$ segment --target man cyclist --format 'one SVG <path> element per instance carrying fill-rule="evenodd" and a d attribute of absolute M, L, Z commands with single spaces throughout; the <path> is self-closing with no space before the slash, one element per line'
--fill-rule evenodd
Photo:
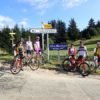
<path fill-rule="evenodd" d="M 78 61 L 80 61 L 85 58 L 87 57 L 87 54 L 88 56 L 86 45 L 85 47 L 83 41 L 80 41 L 80 45 L 77 51 L 78 55 Z"/>
<path fill-rule="evenodd" d="M 100 42 L 97 42 L 97 46 L 94 50 L 94 59 L 96 63 L 96 65 L 100 64 Z"/>

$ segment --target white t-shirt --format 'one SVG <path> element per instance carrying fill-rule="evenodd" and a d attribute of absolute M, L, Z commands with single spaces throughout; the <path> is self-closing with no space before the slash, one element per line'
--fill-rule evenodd
<path fill-rule="evenodd" d="M 31 41 L 27 41 L 26 44 L 26 50 L 33 50 L 33 46 Z"/>
<path fill-rule="evenodd" d="M 86 54 L 87 50 L 86 46 L 82 47 L 79 47 L 78 50 L 79 56 L 87 57 L 85 56 L 87 56 L 87 52 Z"/>

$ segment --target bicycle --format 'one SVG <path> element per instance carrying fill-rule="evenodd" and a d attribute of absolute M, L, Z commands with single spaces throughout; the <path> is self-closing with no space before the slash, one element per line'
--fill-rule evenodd
<path fill-rule="evenodd" d="M 37 70 L 39 67 L 39 63 L 37 63 L 37 62 L 34 58 L 33 56 L 29 58 L 25 56 L 21 59 L 19 55 L 17 55 L 13 60 L 10 66 L 10 70 L 12 74 L 17 74 L 21 71 L 23 67 L 27 65 L 28 66 L 33 70 Z M 22 61 L 21 62 L 21 60 L 22 60 Z"/>
<path fill-rule="evenodd" d="M 84 58 L 80 56 L 79 58 L 75 59 L 70 59 L 73 58 L 73 56 L 71 56 L 71 58 L 65 58 L 62 63 L 62 65 L 63 69 L 67 71 L 67 72 L 70 71 L 77 71 L 83 76 L 88 76 L 90 72 L 90 67 L 88 63 L 87 63 L 85 58 L 84 60 Z"/>
<path fill-rule="evenodd" d="M 100 59 L 99 57 L 96 57 L 96 58 L 92 60 L 92 64 L 90 65 L 91 71 L 92 72 L 98 72 L 96 71 L 100 70 L 100 62 L 98 62 L 98 59 Z"/>

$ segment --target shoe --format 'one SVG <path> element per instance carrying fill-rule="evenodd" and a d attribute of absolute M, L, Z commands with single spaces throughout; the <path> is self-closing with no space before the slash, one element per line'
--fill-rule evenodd
<path fill-rule="evenodd" d="M 20 70 L 23 71 L 22 67 Z"/>

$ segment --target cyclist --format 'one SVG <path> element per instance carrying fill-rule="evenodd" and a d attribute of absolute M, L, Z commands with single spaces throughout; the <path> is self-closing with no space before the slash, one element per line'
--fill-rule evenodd
<path fill-rule="evenodd" d="M 80 41 L 80 45 L 77 51 L 78 55 L 78 61 L 82 61 L 81 60 L 86 58 L 87 56 L 88 55 L 86 45 L 85 47 L 83 41 Z"/>
<path fill-rule="evenodd" d="M 32 42 L 30 38 L 30 35 L 28 41 L 26 41 L 26 47 L 27 57 L 30 57 L 32 54 L 33 50 L 33 46 Z"/>
<path fill-rule="evenodd" d="M 41 51 L 40 42 L 40 38 L 41 37 L 37 36 L 35 41 L 34 44 L 34 50 L 36 54 L 40 54 L 41 56 Z"/>
<path fill-rule="evenodd" d="M 76 48 L 75 48 L 73 43 L 71 43 L 71 45 L 68 49 L 68 55 L 72 63 L 74 63 L 76 58 L 75 59 L 76 52 Z"/>
<path fill-rule="evenodd" d="M 97 46 L 98 47 L 94 48 L 94 59 L 96 63 L 96 65 L 100 64 L 100 42 L 97 42 Z"/>
<path fill-rule="evenodd" d="M 16 54 L 15 58 L 18 56 L 19 59 L 20 59 L 20 64 L 22 64 L 22 61 L 24 56 L 24 51 L 25 49 L 24 49 L 23 43 L 20 41 L 16 44 L 15 51 L 17 52 L 15 54 Z M 24 70 L 21 68 L 21 70 Z M 16 60 L 16 59 L 15 59 Z"/>

